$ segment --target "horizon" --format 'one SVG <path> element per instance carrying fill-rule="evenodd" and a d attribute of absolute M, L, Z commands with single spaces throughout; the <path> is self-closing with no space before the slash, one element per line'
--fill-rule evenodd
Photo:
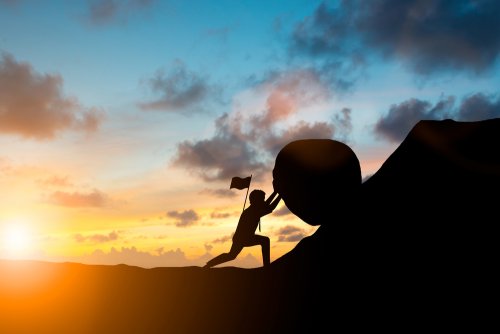
<path fill-rule="evenodd" d="M 242 209 L 246 190 L 229 189 L 231 178 L 253 176 L 250 190 L 263 189 L 268 197 L 273 191 L 271 174 L 277 152 L 290 141 L 309 138 L 328 138 L 347 143 L 359 158 L 363 179 L 373 175 L 404 139 L 410 129 L 421 119 L 471 121 L 500 117 L 499 19 L 500 4 L 493 1 L 422 2 L 385 0 L 373 2 L 310 1 L 194 2 L 173 1 L 58 1 L 0 0 L 0 190 L 0 259 L 18 259 L 95 264 L 125 264 L 149 268 L 163 266 L 201 266 L 213 256 L 229 250 L 232 236 Z M 276 260 L 317 229 L 290 213 L 282 201 L 273 213 L 263 218 L 261 233 L 271 238 L 271 260 Z M 262 266 L 259 247 L 248 247 L 233 261 L 224 265 L 253 268 Z"/>

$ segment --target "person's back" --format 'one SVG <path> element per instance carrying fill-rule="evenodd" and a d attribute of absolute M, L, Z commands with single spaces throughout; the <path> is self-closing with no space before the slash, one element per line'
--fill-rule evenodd
<path fill-rule="evenodd" d="M 251 204 L 248 208 L 244 210 L 240 217 L 236 230 L 233 237 L 233 240 L 237 239 L 242 241 L 247 239 L 255 234 L 256 229 L 260 221 L 261 217 L 273 211 L 264 201 L 262 203 L 257 203 Z"/>

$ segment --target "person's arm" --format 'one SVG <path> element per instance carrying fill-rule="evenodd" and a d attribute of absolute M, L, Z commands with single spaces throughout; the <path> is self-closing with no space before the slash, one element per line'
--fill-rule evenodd
<path fill-rule="evenodd" d="M 273 193 L 269 196 L 267 200 L 265 201 L 266 205 L 270 205 L 270 204 L 276 196 L 277 195 L 279 194 L 275 191 L 273 191 Z"/>
<path fill-rule="evenodd" d="M 281 199 L 281 195 L 280 195 L 275 191 L 274 191 L 265 202 L 266 204 L 266 214 L 268 214 L 272 212 L 277 206 Z"/>
<path fill-rule="evenodd" d="M 270 208 L 272 212 L 277 206 L 281 199 L 281 195 L 278 194 L 278 195 L 274 201 L 270 204 Z"/>

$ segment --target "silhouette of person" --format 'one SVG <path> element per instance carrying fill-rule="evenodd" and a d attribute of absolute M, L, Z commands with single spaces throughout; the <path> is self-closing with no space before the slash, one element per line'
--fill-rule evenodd
<path fill-rule="evenodd" d="M 260 221 L 260 218 L 270 213 L 274 210 L 281 199 L 275 190 L 265 201 L 265 192 L 261 190 L 254 190 L 249 194 L 250 206 L 242 212 L 235 232 L 232 238 L 233 242 L 229 253 L 225 253 L 221 254 L 206 263 L 205 267 L 209 268 L 228 261 L 234 260 L 244 247 L 260 245 L 262 250 L 263 263 L 264 267 L 270 264 L 270 239 L 265 236 L 255 234 L 256 229 Z"/>

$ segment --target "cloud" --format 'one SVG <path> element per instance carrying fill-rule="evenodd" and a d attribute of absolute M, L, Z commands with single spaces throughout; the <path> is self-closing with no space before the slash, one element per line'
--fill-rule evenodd
<path fill-rule="evenodd" d="M 74 192 L 56 191 L 49 195 L 48 200 L 51 203 L 56 205 L 75 208 L 82 207 L 103 207 L 109 203 L 109 199 L 107 195 L 103 193 L 96 189 L 92 190 L 94 191 L 88 193 Z"/>
<path fill-rule="evenodd" d="M 229 189 L 205 189 L 199 193 L 206 194 L 216 197 L 223 198 L 231 198 L 236 196 L 236 192 Z"/>
<path fill-rule="evenodd" d="M 375 132 L 389 140 L 397 142 L 403 139 L 417 122 L 421 120 L 434 120 L 446 117 L 454 103 L 454 97 L 449 97 L 439 101 L 434 105 L 427 101 L 416 99 L 410 99 L 399 104 L 395 104 L 391 106 L 388 113 L 379 119 L 375 125 Z"/>
<path fill-rule="evenodd" d="M 282 206 L 280 209 L 273 211 L 273 215 L 276 216 L 284 216 L 292 214 L 290 210 L 285 206 Z"/>
<path fill-rule="evenodd" d="M 17 135 L 27 138 L 40 139 L 52 139 L 61 131 L 70 129 L 91 132 L 97 129 L 103 118 L 103 112 L 95 108 L 84 109 L 75 98 L 65 97 L 62 91 L 63 80 L 59 75 L 39 74 L 27 63 L 17 62 L 10 54 L 3 54 L 0 58 L 0 133 Z"/>
<path fill-rule="evenodd" d="M 190 209 L 191 210 L 179 211 L 171 211 L 167 212 L 167 217 L 173 218 L 176 219 L 175 224 L 178 227 L 186 227 L 194 225 L 200 218 L 199 216 L 194 210 Z"/>
<path fill-rule="evenodd" d="M 43 179 L 38 180 L 37 183 L 42 186 L 59 187 L 68 187 L 73 185 L 72 183 L 67 176 L 62 177 L 54 175 L 50 177 Z"/>
<path fill-rule="evenodd" d="M 455 96 L 443 97 L 434 105 L 430 102 L 417 99 L 410 99 L 399 104 L 395 104 L 390 107 L 388 113 L 380 118 L 375 125 L 374 130 L 376 134 L 390 141 L 397 142 L 401 141 L 418 121 L 423 120 L 436 120 L 450 118 L 460 121 L 477 121 L 487 119 L 500 117 L 500 96 L 496 95 L 486 95 L 482 93 L 477 93 L 463 98 L 459 106 L 455 108 Z"/>
<path fill-rule="evenodd" d="M 209 244 L 204 244 L 204 246 L 206 253 L 210 253 L 210 252 L 213 248 L 213 246 Z"/>
<path fill-rule="evenodd" d="M 288 225 L 281 228 L 275 233 L 278 237 L 278 242 L 295 242 L 299 241 L 307 235 L 305 231 L 305 230 L 296 227 L 291 225 Z"/>
<path fill-rule="evenodd" d="M 349 108 L 342 108 L 339 114 L 335 115 L 334 119 L 336 123 L 339 136 L 343 138 L 345 142 L 352 130 L 352 116 L 351 118 L 352 110 Z"/>
<path fill-rule="evenodd" d="M 325 87 L 313 73 L 301 71 L 292 71 L 285 73 L 273 74 L 253 88 L 252 92 L 255 96 L 263 99 L 262 109 L 242 110 L 236 108 L 232 113 L 219 116 L 215 121 L 215 133 L 211 138 L 198 140 L 184 141 L 177 145 L 177 151 L 172 161 L 173 166 L 184 168 L 207 181 L 226 181 L 237 175 L 254 175 L 254 179 L 259 180 L 262 176 L 270 171 L 271 165 L 274 161 L 274 156 L 284 145 L 293 140 L 311 138 L 332 138 L 335 132 L 334 119 L 330 122 L 307 122 L 303 120 L 296 120 L 301 111 L 318 103 L 324 102 L 330 95 Z"/>
<path fill-rule="evenodd" d="M 316 139 L 333 138 L 335 130 L 333 123 L 323 122 L 316 122 L 311 124 L 304 121 L 299 121 L 296 125 L 292 126 L 288 129 L 278 133 L 271 133 L 264 137 L 265 139 L 264 144 L 264 148 L 274 156 L 288 143 L 294 140 L 307 139 Z"/>
<path fill-rule="evenodd" d="M 266 101 L 266 107 L 263 113 L 252 118 L 253 126 L 263 127 L 266 129 L 276 122 L 284 120 L 288 118 L 297 112 L 299 108 L 309 105 L 315 102 L 322 101 L 330 96 L 330 92 L 323 84 L 318 74 L 314 71 L 306 69 L 296 69 L 288 71 L 270 73 L 266 79 L 258 89 L 266 89 L 268 93 Z"/>
<path fill-rule="evenodd" d="M 424 75 L 451 70 L 462 70 L 480 74 L 491 68 L 497 63 L 500 50 L 500 40 L 497 33 L 500 29 L 500 2 L 490 0 L 425 1 L 419 0 L 380 0 L 372 1 L 354 0 L 335 3 L 324 2 L 320 4 L 312 15 L 306 18 L 296 26 L 291 39 L 291 55 L 309 56 L 325 65 L 341 63 L 340 68 L 353 67 L 364 64 L 374 57 L 399 61 L 407 65 L 413 72 Z"/>
<path fill-rule="evenodd" d="M 119 236 L 119 234 L 115 231 L 113 231 L 108 234 L 97 234 L 89 235 L 75 234 L 74 237 L 75 241 L 79 243 L 87 242 L 98 243 L 104 243 L 106 242 L 118 240 Z"/>
<path fill-rule="evenodd" d="M 114 18 L 118 11 L 118 4 L 113 0 L 95 0 L 89 2 L 89 12 L 91 21 L 95 23 L 100 24 L 110 21 Z"/>
<path fill-rule="evenodd" d="M 209 84 L 207 79 L 187 69 L 184 63 L 177 59 L 172 65 L 168 73 L 162 70 L 158 70 L 153 78 L 148 81 L 149 87 L 154 94 L 159 96 L 151 102 L 140 103 L 139 106 L 142 110 L 153 110 L 171 112 L 187 115 L 207 110 L 203 107 L 210 101 L 216 99 L 219 94 L 219 88 L 214 85 Z"/>
<path fill-rule="evenodd" d="M 211 242 L 214 243 L 225 243 L 232 240 L 232 236 L 234 235 L 228 235 L 218 238 L 215 239 Z"/>
<path fill-rule="evenodd" d="M 210 218 L 217 219 L 223 219 L 228 218 L 232 216 L 234 216 L 234 212 L 221 212 L 215 211 L 210 214 Z"/>
<path fill-rule="evenodd" d="M 104 25 L 119 21 L 126 22 L 130 16 L 136 14 L 149 8 L 154 4 L 155 0 L 88 0 L 88 11 L 87 15 L 90 22 L 96 25 Z"/>
<path fill-rule="evenodd" d="M 229 116 L 225 114 L 216 119 L 216 133 L 212 138 L 196 141 L 183 141 L 177 145 L 177 153 L 173 160 L 173 165 L 179 167 L 183 167 L 199 176 L 206 181 L 224 180 L 228 180 L 237 175 L 248 175 L 251 171 L 257 174 L 262 173 L 265 169 L 266 165 L 257 159 L 258 153 L 248 142 L 245 138 L 241 136 L 232 129 L 230 123 Z"/>
<path fill-rule="evenodd" d="M 75 125 L 79 128 L 87 132 L 93 132 L 97 131 L 101 123 L 105 117 L 105 112 L 98 108 L 92 107 L 87 110 L 86 112 L 82 113 L 81 117 L 75 121 Z"/>
<path fill-rule="evenodd" d="M 500 95 L 488 95 L 481 93 L 477 93 L 467 97 L 463 99 L 461 104 L 456 112 L 456 116 L 458 120 L 465 121 L 476 121 L 500 117 Z"/>

